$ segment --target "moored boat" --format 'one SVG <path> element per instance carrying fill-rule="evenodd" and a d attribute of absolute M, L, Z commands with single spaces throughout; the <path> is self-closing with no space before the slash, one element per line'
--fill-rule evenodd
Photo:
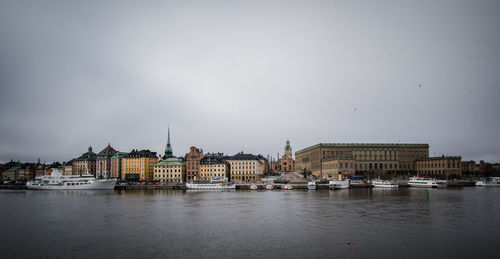
<path fill-rule="evenodd" d="M 281 188 L 281 189 L 286 190 L 292 190 L 292 185 L 288 184 L 284 184 L 286 185 L 282 185 Z"/>
<path fill-rule="evenodd" d="M 331 189 L 348 189 L 350 186 L 349 179 L 346 179 L 342 180 L 333 180 L 329 181 L 329 185 Z"/>
<path fill-rule="evenodd" d="M 495 177 L 491 178 L 487 178 L 481 179 L 475 182 L 475 186 L 488 187 L 500 187 L 500 177 Z"/>
<path fill-rule="evenodd" d="M 310 183 L 309 181 L 307 185 L 308 189 L 309 190 L 316 190 L 317 186 L 315 182 L 316 181 L 310 181 Z"/>
<path fill-rule="evenodd" d="M 65 176 L 60 173 L 57 169 L 52 169 L 51 175 L 47 175 L 26 183 L 27 188 L 33 190 L 113 190 L 116 183 L 116 179 L 96 179 L 93 175 L 75 176 Z"/>
<path fill-rule="evenodd" d="M 250 186 L 250 190 L 257 190 L 258 189 L 257 185 L 253 184 Z"/>
<path fill-rule="evenodd" d="M 236 189 L 236 185 L 235 184 L 227 183 L 186 183 L 187 190 L 188 189 L 208 190 L 225 189 Z"/>
<path fill-rule="evenodd" d="M 437 186 L 437 188 L 447 188 L 447 181 L 445 180 L 436 180 Z"/>
<path fill-rule="evenodd" d="M 265 188 L 267 190 L 273 190 L 274 188 L 272 184 L 267 184 Z"/>
<path fill-rule="evenodd" d="M 373 187 L 378 188 L 397 188 L 400 186 L 396 183 L 394 183 L 389 181 L 377 180 L 373 180 L 372 183 Z"/>
<path fill-rule="evenodd" d="M 329 185 L 331 189 L 348 189 L 350 186 L 350 180 L 348 179 L 343 179 L 342 175 L 342 171 L 338 173 L 338 178 L 329 181 Z"/>
<path fill-rule="evenodd" d="M 438 184 L 436 180 L 432 178 L 428 178 L 421 176 L 413 176 L 415 177 L 411 177 L 408 182 L 408 186 L 413 187 L 433 188 L 437 188 L 438 186 Z"/>

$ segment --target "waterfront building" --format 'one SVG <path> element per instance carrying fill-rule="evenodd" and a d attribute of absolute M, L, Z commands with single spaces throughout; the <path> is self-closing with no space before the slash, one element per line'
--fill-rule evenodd
<path fill-rule="evenodd" d="M 322 169 L 323 161 L 340 156 L 348 156 L 353 157 L 355 174 L 376 175 L 389 173 L 393 174 L 400 173 L 409 173 L 415 171 L 415 161 L 422 158 L 427 158 L 429 153 L 429 144 L 375 144 L 363 143 L 359 144 L 353 143 L 320 143 L 300 150 L 295 153 L 295 169 L 301 171 L 309 171 L 314 175 L 321 178 L 327 178 Z"/>
<path fill-rule="evenodd" d="M 62 174 L 66 176 L 69 175 L 73 175 L 72 168 L 73 170 L 73 160 L 70 160 L 64 164 L 64 169 L 62 173 Z"/>
<path fill-rule="evenodd" d="M 185 164 L 181 158 L 174 157 L 171 157 L 163 159 L 154 165 L 154 180 L 157 180 L 163 183 L 183 183 L 185 178 Z"/>
<path fill-rule="evenodd" d="M 23 167 L 21 166 L 23 165 L 15 165 L 5 170 L 2 175 L 2 180 L 5 181 L 21 181 L 25 180 L 25 176 Z"/>
<path fill-rule="evenodd" d="M 230 177 L 231 181 L 236 182 L 255 182 L 259 180 L 263 177 L 264 173 L 264 165 L 255 155 L 251 154 L 245 154 L 242 152 L 233 156 L 226 158 L 230 165 Z"/>
<path fill-rule="evenodd" d="M 121 161 L 124 156 L 128 154 L 124 152 L 117 152 L 113 154 L 113 155 L 110 159 L 110 178 L 119 179 L 121 178 L 121 166 L 122 162 Z"/>
<path fill-rule="evenodd" d="M 322 160 L 322 164 L 323 174 L 325 176 L 329 179 L 337 179 L 338 174 L 341 173 L 346 177 L 350 178 L 355 175 L 355 165 L 353 157 L 348 155 L 338 155 Z"/>
<path fill-rule="evenodd" d="M 456 178 L 462 175 L 461 167 L 462 165 L 460 156 L 444 156 L 439 157 L 435 157 L 423 158 L 416 161 L 416 173 L 419 175 L 426 175 L 438 178 Z"/>
<path fill-rule="evenodd" d="M 48 166 L 44 164 L 41 164 L 38 160 L 38 162 L 35 166 L 35 178 L 39 178 L 45 175 L 47 175 L 46 172 L 48 168 Z"/>
<path fill-rule="evenodd" d="M 219 178 L 228 182 L 229 178 L 229 164 L 224 158 L 223 153 L 208 153 L 200 162 L 200 175 L 199 179 L 202 180 L 208 181 L 214 178 Z"/>
<path fill-rule="evenodd" d="M 35 167 L 33 163 L 27 163 L 29 164 L 24 164 L 23 168 L 24 170 L 24 179 L 28 181 L 30 180 L 34 180 L 35 178 Z"/>
<path fill-rule="evenodd" d="M 263 166 L 263 173 L 265 174 L 270 172 L 271 170 L 269 159 L 259 154 L 257 155 L 256 156 L 262 164 Z"/>
<path fill-rule="evenodd" d="M 110 178 L 111 164 L 111 158 L 117 151 L 110 146 L 110 142 L 102 151 L 97 154 L 96 159 L 96 178 L 101 179 L 106 179 Z"/>
<path fill-rule="evenodd" d="M 475 170 L 475 174 L 480 177 L 492 177 L 494 172 L 492 165 L 490 162 L 485 162 L 484 160 L 480 160 L 479 164 L 476 165 Z"/>
<path fill-rule="evenodd" d="M 134 181 L 141 180 L 153 180 L 154 165 L 158 162 L 158 157 L 156 156 L 156 152 L 152 152 L 149 150 L 137 150 L 133 149 L 130 153 L 126 154 L 121 160 L 121 180 L 130 180 Z"/>
<path fill-rule="evenodd" d="M 96 162 L 97 154 L 94 153 L 91 146 L 89 146 L 88 151 L 77 158 L 73 160 L 72 167 L 72 173 L 75 175 L 83 175 L 87 174 L 88 169 L 88 173 L 95 176 L 96 172 Z"/>
<path fill-rule="evenodd" d="M 203 150 L 201 149 L 196 148 L 195 146 L 191 146 L 190 149 L 189 154 L 188 152 L 185 156 L 186 172 L 186 181 L 196 180 L 200 179 L 200 163 L 201 161 L 204 157 Z"/>
<path fill-rule="evenodd" d="M 461 164 L 461 169 L 462 175 L 472 176 L 474 173 L 476 165 L 476 162 L 472 160 L 468 161 L 462 161 Z"/>

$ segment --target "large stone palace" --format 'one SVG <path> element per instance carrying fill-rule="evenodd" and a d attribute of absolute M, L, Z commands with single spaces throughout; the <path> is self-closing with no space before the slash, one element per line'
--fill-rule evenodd
<path fill-rule="evenodd" d="M 320 143 L 300 150 L 295 153 L 295 171 L 302 171 L 304 170 L 309 171 L 314 175 L 321 178 L 327 177 L 342 172 L 347 175 L 362 174 L 383 174 L 390 173 L 392 174 L 414 172 L 416 169 L 416 161 L 429 157 L 429 144 L 390 144 L 350 143 Z"/>

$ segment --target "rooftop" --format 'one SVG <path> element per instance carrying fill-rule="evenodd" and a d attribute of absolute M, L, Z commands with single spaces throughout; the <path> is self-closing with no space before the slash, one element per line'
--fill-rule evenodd
<path fill-rule="evenodd" d="M 416 143 L 320 143 L 315 145 L 314 145 L 303 149 L 296 152 L 297 153 L 295 154 L 304 152 L 312 149 L 319 148 L 337 147 L 356 148 L 378 148 L 382 147 L 389 148 L 428 148 L 430 144 Z"/>
<path fill-rule="evenodd" d="M 155 164 L 155 166 L 170 165 L 176 166 L 180 166 L 184 165 L 184 164 L 180 158 L 174 157 L 171 157 L 164 159 L 159 162 Z"/>
<path fill-rule="evenodd" d="M 152 152 L 149 150 L 137 150 L 133 149 L 130 153 L 126 154 L 124 157 L 128 158 L 137 157 L 156 157 L 156 152 Z"/>

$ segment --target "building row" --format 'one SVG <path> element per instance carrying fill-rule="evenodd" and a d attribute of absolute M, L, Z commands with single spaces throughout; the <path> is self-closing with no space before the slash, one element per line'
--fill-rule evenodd
<path fill-rule="evenodd" d="M 359 143 L 320 143 L 297 151 L 293 160 L 290 141 L 286 141 L 283 155 L 275 160 L 268 156 L 240 153 L 230 156 L 219 153 L 204 153 L 202 149 L 192 146 L 184 156 L 174 157 L 170 141 L 170 130 L 168 130 L 168 138 L 163 157 L 149 150 L 138 150 L 134 149 L 129 152 L 120 152 L 116 150 L 109 144 L 98 153 L 94 153 L 92 147 L 80 156 L 62 164 L 56 163 L 49 165 L 38 163 L 20 163 L 12 161 L 4 165 L 0 163 L 0 171 L 3 180 L 30 180 L 50 173 L 55 167 L 65 175 L 83 175 L 90 174 L 100 179 L 111 178 L 132 181 L 149 181 L 153 180 L 166 183 L 171 183 L 195 181 L 207 181 L 217 178 L 234 182 L 252 182 L 260 180 L 265 174 L 287 172 L 300 172 L 312 174 L 319 178 L 330 178 L 340 173 L 348 176 L 379 176 L 388 175 L 392 176 L 414 174 L 451 178 L 466 176 L 492 176 L 500 169 L 498 165 L 481 162 L 477 164 L 473 161 L 462 161 L 461 156 L 449 156 L 429 157 L 429 144 L 381 144 Z"/>

